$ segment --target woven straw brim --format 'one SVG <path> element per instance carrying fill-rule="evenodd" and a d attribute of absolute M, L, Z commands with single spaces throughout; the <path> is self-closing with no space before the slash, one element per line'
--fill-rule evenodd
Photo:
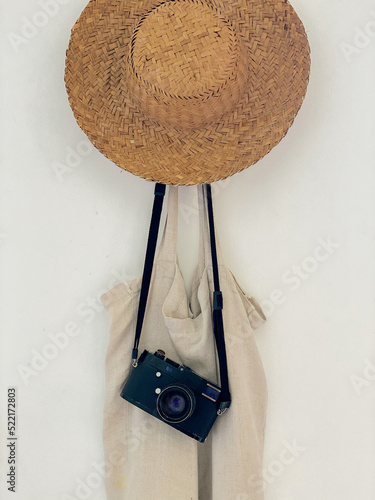
<path fill-rule="evenodd" d="M 310 67 L 310 50 L 304 27 L 291 5 L 283 0 L 168 0 L 91 0 L 74 26 L 67 54 L 65 80 L 71 107 L 78 123 L 91 141 L 105 156 L 122 168 L 150 181 L 176 185 L 189 185 L 215 182 L 228 177 L 250 166 L 266 155 L 286 134 L 301 106 L 307 89 Z"/>

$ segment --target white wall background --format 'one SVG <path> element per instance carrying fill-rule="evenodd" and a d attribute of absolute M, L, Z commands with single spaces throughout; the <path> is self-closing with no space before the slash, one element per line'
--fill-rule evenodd
<path fill-rule="evenodd" d="M 287 137 L 262 161 L 218 187 L 215 199 L 217 227 L 227 264 L 245 288 L 263 303 L 269 321 L 255 334 L 269 382 L 269 407 L 264 464 L 266 500 L 373 500 L 375 496 L 375 338 L 374 273 L 375 174 L 374 170 L 375 0 L 293 0 L 293 4 L 305 24 L 312 49 L 312 78 L 304 105 Z M 110 320 L 95 298 L 119 280 L 141 274 L 154 186 L 116 167 L 95 150 L 87 152 L 87 139 L 75 123 L 64 88 L 64 59 L 71 28 L 88 0 L 60 0 L 56 14 L 34 32 L 28 23 L 43 24 L 41 0 L 1 0 L 1 105 L 0 128 L 1 153 L 0 288 L 1 320 L 1 474 L 0 497 L 27 500 L 78 499 L 78 481 L 86 482 L 95 464 L 102 463 L 101 422 L 104 377 L 103 366 Z M 4 477 L 6 453 L 6 391 L 9 386 L 18 386 L 18 494 L 7 493 Z M 80 333 L 41 370 L 25 382 L 20 375 L 20 366 L 29 366 L 51 341 L 49 336 L 74 327 L 73 322 Z M 197 249 L 197 216 L 180 217 L 180 258 L 187 285 L 195 262 L 195 252 L 188 251 L 190 240 Z M 314 266 L 313 256 L 322 239 L 336 243 L 328 259 Z M 191 207 L 194 197 L 192 188 L 182 188 L 182 202 Z M 282 464 L 285 448 L 297 444 L 294 460 Z M 91 488 L 89 499 L 104 500 L 104 487 Z M 73 167 L 58 177 L 56 163 Z M 72 165 L 71 150 L 82 153 Z M 28 37 L 18 46 L 14 35 Z M 301 271 L 303 278 L 290 279 Z M 303 265 L 309 272 L 296 268 Z"/>

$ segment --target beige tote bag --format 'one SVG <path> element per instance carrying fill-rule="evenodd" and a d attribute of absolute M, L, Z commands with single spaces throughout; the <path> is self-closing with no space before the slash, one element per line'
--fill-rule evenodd
<path fill-rule="evenodd" d="M 198 442 L 122 399 L 119 394 L 131 370 L 131 358 L 142 276 L 130 282 L 120 283 L 102 296 L 102 302 L 112 319 L 106 358 L 106 392 L 103 439 L 108 474 L 106 480 L 107 500 L 263 500 L 258 485 L 250 480 L 261 475 L 267 394 L 264 372 L 252 332 L 264 322 L 265 318 L 257 302 L 243 291 L 223 262 L 220 246 L 217 239 L 220 282 L 224 303 L 223 313 L 232 404 L 228 411 L 218 418 L 205 443 Z M 191 298 L 187 297 L 177 255 L 178 209 L 178 187 L 170 186 L 165 227 L 155 260 L 139 351 L 163 349 L 170 359 L 187 365 L 204 378 L 218 384 L 219 369 L 212 320 L 213 279 L 206 203 L 202 186 L 198 186 L 200 240 L 198 264 L 194 273 Z"/>

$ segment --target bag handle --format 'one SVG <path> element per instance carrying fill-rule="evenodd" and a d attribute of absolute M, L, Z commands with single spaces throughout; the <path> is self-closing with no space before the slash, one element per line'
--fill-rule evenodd
<path fill-rule="evenodd" d="M 223 300 L 222 293 L 220 289 L 216 242 L 214 223 L 211 186 L 207 183 L 206 188 L 207 206 L 210 236 L 211 254 L 212 259 L 214 283 L 213 302 L 213 327 L 219 359 L 220 371 L 221 393 L 221 402 L 217 413 L 221 416 L 231 404 L 231 398 L 229 387 L 228 373 L 225 342 L 222 312 L 223 308 Z M 136 328 L 134 345 L 132 353 L 132 366 L 137 368 L 138 362 L 138 352 L 141 333 L 146 307 L 152 272 L 160 222 L 162 208 L 164 199 L 166 186 L 161 184 L 156 184 L 155 191 L 155 196 L 148 241 L 139 304 Z"/>
<path fill-rule="evenodd" d="M 153 262 L 166 261 L 176 263 L 178 262 L 177 248 L 178 236 L 178 190 L 179 190 L 178 186 L 169 186 L 168 190 L 167 211 L 165 223 L 163 232 L 158 250 L 156 252 L 155 261 Z"/>

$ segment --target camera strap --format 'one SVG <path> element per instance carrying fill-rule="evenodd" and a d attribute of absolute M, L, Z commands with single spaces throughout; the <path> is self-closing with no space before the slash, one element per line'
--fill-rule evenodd
<path fill-rule="evenodd" d="M 225 342 L 223 320 L 222 312 L 223 308 L 223 297 L 220 288 L 216 242 L 212 201 L 212 193 L 211 186 L 207 184 L 206 189 L 211 248 L 212 261 L 214 285 L 213 302 L 213 326 L 219 360 L 221 388 L 221 402 L 218 411 L 219 416 L 231 405 L 231 397 L 229 389 L 228 371 Z M 154 202 L 148 240 L 139 302 L 134 345 L 132 353 L 132 366 L 137 368 L 138 362 L 138 352 L 140 339 L 145 313 L 149 291 L 154 261 L 162 210 L 166 189 L 166 185 L 158 183 L 155 187 Z"/>
<path fill-rule="evenodd" d="M 213 324 L 219 360 L 221 389 L 221 401 L 218 413 L 222 414 L 228 409 L 231 403 L 231 397 L 229 387 L 228 371 L 225 341 L 223 319 L 222 310 L 223 312 L 223 296 L 220 287 L 217 253 L 213 209 L 211 184 L 206 184 L 207 203 L 211 249 L 214 285 L 213 300 Z"/>
<path fill-rule="evenodd" d="M 137 319 L 134 345 L 132 353 L 132 363 L 133 367 L 137 367 L 138 351 L 140 338 L 147 302 L 155 254 L 159 230 L 161 215 L 166 189 L 166 185 L 157 183 L 155 187 L 154 198 L 154 202 L 150 227 L 147 246 L 140 296 Z"/>

